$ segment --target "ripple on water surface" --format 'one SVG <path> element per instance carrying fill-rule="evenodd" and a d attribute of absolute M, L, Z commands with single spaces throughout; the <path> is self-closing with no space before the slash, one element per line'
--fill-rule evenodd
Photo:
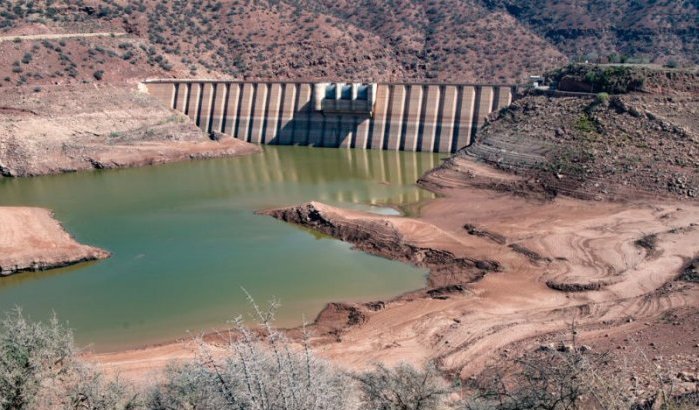
<path fill-rule="evenodd" d="M 300 147 L 265 147 L 264 153 L 245 157 L 188 162 L 154 167 L 81 173 L 25 179 L 0 179 L 0 205 L 44 206 L 54 210 L 58 219 L 81 242 L 107 249 L 114 255 L 108 260 L 48 272 L 26 273 L 0 279 L 0 311 L 20 306 L 34 319 L 44 319 L 53 311 L 74 328 L 79 343 L 93 343 L 95 350 L 102 351 L 179 338 L 223 325 L 237 313 L 249 311 L 241 286 L 248 290 L 259 302 L 275 297 L 283 303 L 278 315 L 280 325 L 300 324 L 303 314 L 310 321 L 328 300 L 365 300 L 389 296 L 423 286 L 425 271 L 352 250 L 350 245 L 253 213 L 255 209 L 285 206 L 312 200 L 394 215 L 397 208 L 434 197 L 414 184 L 420 175 L 437 164 L 438 155 L 423 153 L 327 149 Z"/>

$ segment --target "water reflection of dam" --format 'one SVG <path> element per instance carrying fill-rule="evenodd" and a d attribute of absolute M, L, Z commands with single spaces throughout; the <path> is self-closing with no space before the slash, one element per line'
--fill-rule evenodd
<path fill-rule="evenodd" d="M 433 154 L 410 152 L 396 152 L 372 150 L 324 150 L 320 161 L 316 150 L 299 147 L 282 150 L 268 149 L 261 155 L 239 157 L 234 161 L 202 161 L 193 166 L 205 168 L 217 188 L 227 195 L 236 196 L 254 191 L 257 197 L 277 198 L 282 194 L 292 205 L 295 201 L 316 200 L 332 203 L 411 204 L 435 197 L 431 192 L 417 188 L 414 184 L 423 173 L 439 164 L 439 157 Z M 373 180 L 375 183 L 357 183 L 345 182 L 349 174 L 358 180 Z"/>
<path fill-rule="evenodd" d="M 276 83 L 205 80 L 148 80 L 146 84 L 148 92 L 170 107 L 186 114 L 205 132 L 221 132 L 249 142 L 282 145 L 306 145 L 328 147 L 348 147 L 366 149 L 437 152 L 453 152 L 470 143 L 475 132 L 484 122 L 488 114 L 509 105 L 515 92 L 515 87 L 507 85 L 443 84 L 304 83 L 298 82 Z"/>
<path fill-rule="evenodd" d="M 129 348 L 184 338 L 227 324 L 232 315 L 250 311 L 241 285 L 262 301 L 280 297 L 285 306 L 279 312 L 280 326 L 299 325 L 302 317 L 313 317 L 328 300 L 377 300 L 424 286 L 424 270 L 351 250 L 349 245 L 333 240 L 324 240 L 269 217 L 255 215 L 254 210 L 291 205 L 314 200 L 349 208 L 382 212 L 366 208 L 366 203 L 406 205 L 408 213 L 417 209 L 408 205 L 433 196 L 415 185 L 415 179 L 439 162 L 439 154 L 282 146 L 264 146 L 263 153 L 237 157 L 173 163 L 161 166 L 62 174 L 25 179 L 0 179 L 0 205 L 38 206 L 52 209 L 75 238 L 113 252 L 108 260 L 57 271 L 21 274 L 0 280 L 0 311 L 24 304 L 31 317 L 47 320 L 53 310 L 64 320 L 69 320 L 81 345 L 92 345 L 101 351 Z"/>

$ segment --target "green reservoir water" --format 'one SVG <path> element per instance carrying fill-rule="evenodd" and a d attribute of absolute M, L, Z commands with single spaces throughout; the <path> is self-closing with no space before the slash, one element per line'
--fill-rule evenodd
<path fill-rule="evenodd" d="M 262 154 L 236 158 L 186 162 L 155 167 L 91 172 L 24 179 L 0 179 L 0 205 L 42 206 L 54 210 L 57 218 L 78 241 L 112 251 L 111 259 L 47 272 L 25 273 L 0 279 L 0 313 L 19 305 L 34 319 L 44 319 L 54 312 L 74 329 L 77 341 L 99 352 L 170 340 L 225 326 L 227 321 L 250 310 L 241 287 L 247 289 L 260 303 L 275 297 L 281 301 L 278 325 L 294 325 L 314 318 L 327 301 L 368 300 L 391 296 L 423 286 L 426 272 L 407 265 L 357 252 L 349 245 L 267 217 L 255 215 L 253 210 L 296 204 L 311 200 L 379 212 L 391 212 L 390 206 L 407 206 L 434 197 L 415 185 L 416 179 L 439 162 L 436 154 L 421 153 L 267 146 Z"/>

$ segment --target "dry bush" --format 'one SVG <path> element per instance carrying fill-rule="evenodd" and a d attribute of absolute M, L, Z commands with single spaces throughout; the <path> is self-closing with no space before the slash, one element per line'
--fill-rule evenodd
<path fill-rule="evenodd" d="M 428 410 L 445 408 L 445 400 L 450 391 L 447 385 L 438 370 L 432 365 L 428 365 L 425 370 L 419 370 L 406 363 L 402 363 L 392 369 L 378 363 L 374 370 L 354 376 L 359 382 L 364 408 L 382 410 Z"/>
<path fill-rule="evenodd" d="M 379 364 L 371 371 L 350 375 L 315 356 L 310 348 L 307 335 L 301 342 L 294 342 L 272 326 L 276 304 L 272 303 L 263 311 L 250 299 L 260 326 L 251 329 L 238 317 L 231 332 L 220 335 L 226 342 L 213 344 L 197 338 L 198 352 L 192 361 L 171 364 L 153 385 L 137 392 L 117 379 L 107 379 L 77 358 L 71 332 L 54 318 L 47 323 L 29 322 L 19 310 L 12 311 L 0 323 L 0 409 L 153 409 L 340 410 L 363 409 L 387 410 L 486 409 L 510 410 L 527 409 L 650 409 L 685 410 L 699 406 L 699 391 L 678 393 L 662 370 L 654 367 L 650 374 L 658 378 L 657 394 L 642 398 L 624 375 L 639 370 L 637 363 L 628 368 L 607 356 L 576 345 L 574 328 L 572 344 L 545 346 L 516 360 L 491 367 L 466 385 L 463 401 L 455 404 L 446 402 L 454 392 L 434 365 L 419 370 L 407 364 L 389 367 Z M 640 350 L 638 356 L 651 365 Z"/>
<path fill-rule="evenodd" d="M 571 329 L 572 344 L 561 343 L 557 345 L 541 346 L 537 351 L 528 353 L 516 360 L 491 366 L 467 384 L 468 394 L 460 408 L 470 410 L 490 409 L 505 410 L 541 409 L 546 410 L 590 409 L 609 410 L 615 409 L 648 410 L 684 410 L 699 407 L 699 390 L 679 394 L 666 370 L 649 360 L 640 349 L 633 353 L 633 364 L 628 363 L 625 356 L 620 362 L 610 354 L 592 352 L 589 347 L 576 345 L 576 332 L 574 324 Z M 646 372 L 656 379 L 655 389 L 644 395 L 635 384 L 636 376 L 628 377 L 640 372 Z"/>
<path fill-rule="evenodd" d="M 127 409 L 135 407 L 137 396 L 128 394 L 128 389 L 117 380 L 105 382 L 98 373 L 88 366 L 76 359 L 72 332 L 54 317 L 47 323 L 29 321 L 25 318 L 20 309 L 16 309 L 6 315 L 0 324 L 0 409 Z"/>
<path fill-rule="evenodd" d="M 28 321 L 18 309 L 7 315 L 0 325 L 0 409 L 144 409 L 163 410 L 167 409 L 328 410 L 381 409 L 430 410 L 440 408 L 448 391 L 436 368 L 430 366 L 422 372 L 406 364 L 391 368 L 378 365 L 374 371 L 352 376 L 316 357 L 311 350 L 307 335 L 302 342 L 292 342 L 272 326 L 277 305 L 273 303 L 264 311 L 251 300 L 260 326 L 253 329 L 246 326 L 240 318 L 234 321 L 234 329 L 225 334 L 228 342 L 211 344 L 200 338 L 196 340 L 198 348 L 194 361 L 170 364 L 164 372 L 161 380 L 139 392 L 117 379 L 107 379 L 99 372 L 79 360 L 74 347 L 72 332 L 54 318 L 48 323 Z"/>
<path fill-rule="evenodd" d="M 507 366 L 499 366 L 486 372 L 472 384 L 475 394 L 465 401 L 464 408 L 471 410 L 487 408 L 502 410 L 541 409 L 555 410 L 562 409 L 629 409 L 633 402 L 632 398 L 621 389 L 619 381 L 601 376 L 596 371 L 605 359 L 604 355 L 585 354 L 575 349 L 561 351 L 556 350 L 537 352 L 522 358 Z"/>
<path fill-rule="evenodd" d="M 234 330 L 227 335 L 228 341 L 224 346 L 214 346 L 199 339 L 197 356 L 193 362 L 170 366 L 166 373 L 166 381 L 154 387 L 148 395 L 147 405 L 148 409 L 278 409 L 299 410 L 352 409 L 357 407 L 353 399 L 355 389 L 349 376 L 316 357 L 311 351 L 307 338 L 299 345 L 293 343 L 272 326 L 276 304 L 272 303 L 264 312 L 250 298 L 260 325 L 259 331 L 252 330 L 243 324 L 241 318 L 236 319 Z"/>

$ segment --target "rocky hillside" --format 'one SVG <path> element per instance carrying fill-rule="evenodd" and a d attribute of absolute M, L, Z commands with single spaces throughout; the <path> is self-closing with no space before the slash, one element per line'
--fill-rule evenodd
<path fill-rule="evenodd" d="M 560 194 L 599 199 L 630 199 L 642 196 L 668 196 L 693 200 L 699 197 L 699 79 L 698 73 L 667 70 L 630 68 L 624 66 L 610 67 L 582 66 L 552 73 L 554 77 L 571 79 L 578 84 L 594 87 L 601 93 L 572 97 L 544 95 L 533 92 L 497 113 L 479 133 L 474 144 L 460 151 L 426 179 L 435 183 L 472 184 L 472 176 L 460 164 L 474 158 L 523 177 L 519 184 L 500 185 L 501 189 L 538 191 L 550 196 Z M 618 92 L 611 95 L 604 91 Z"/>
<path fill-rule="evenodd" d="M 544 0 L 521 1 L 517 0 L 484 0 L 492 10 L 505 10 L 534 32 L 545 38 L 567 56 L 597 62 L 623 62 L 627 60 L 645 62 L 671 62 L 685 64 L 699 62 L 698 21 L 699 3 L 692 0 Z"/>
<path fill-rule="evenodd" d="M 115 82 L 150 76 L 191 76 L 284 79 L 346 78 L 379 80 L 402 79 L 423 79 L 514 83 L 583 55 L 617 59 L 627 55 L 658 62 L 695 63 L 698 57 L 696 27 L 697 9 L 695 2 L 613 1 L 592 0 L 580 2 L 541 0 L 523 3 L 507 0 L 394 0 L 331 1 L 327 0 L 274 0 L 247 2 L 232 0 L 163 1 L 155 0 L 10 0 L 0 3 L 0 36 L 10 41 L 0 42 L 0 55 L 7 63 L 0 68 L 0 79 L 5 85 L 102 81 Z M 11 41 L 18 34 L 97 32 L 125 33 L 125 37 L 22 41 Z"/>
<path fill-rule="evenodd" d="M 63 56 L 65 74 L 80 81 L 91 81 L 95 71 L 102 70 L 104 81 L 120 81 L 127 73 L 116 69 L 125 65 L 142 71 L 141 77 L 151 75 L 195 76 L 276 79 L 348 78 L 369 80 L 412 79 L 448 79 L 464 81 L 512 82 L 566 61 L 566 57 L 543 39 L 531 32 L 506 13 L 488 11 L 485 7 L 456 0 L 434 4 L 413 1 L 367 4 L 360 2 L 297 1 L 241 2 L 228 0 L 184 1 L 125 0 L 121 1 L 93 0 L 24 1 L 14 0 L 4 4 L 5 10 L 0 11 L 0 26 L 8 38 L 18 34 L 100 31 L 128 34 L 124 40 L 108 45 L 79 40 L 77 44 L 54 45 Z M 43 44 L 0 43 L 0 52 L 15 64 L 9 70 L 10 83 L 32 83 L 37 69 L 22 59 L 25 54 L 39 52 Z M 67 73 L 65 66 L 75 69 Z"/>

